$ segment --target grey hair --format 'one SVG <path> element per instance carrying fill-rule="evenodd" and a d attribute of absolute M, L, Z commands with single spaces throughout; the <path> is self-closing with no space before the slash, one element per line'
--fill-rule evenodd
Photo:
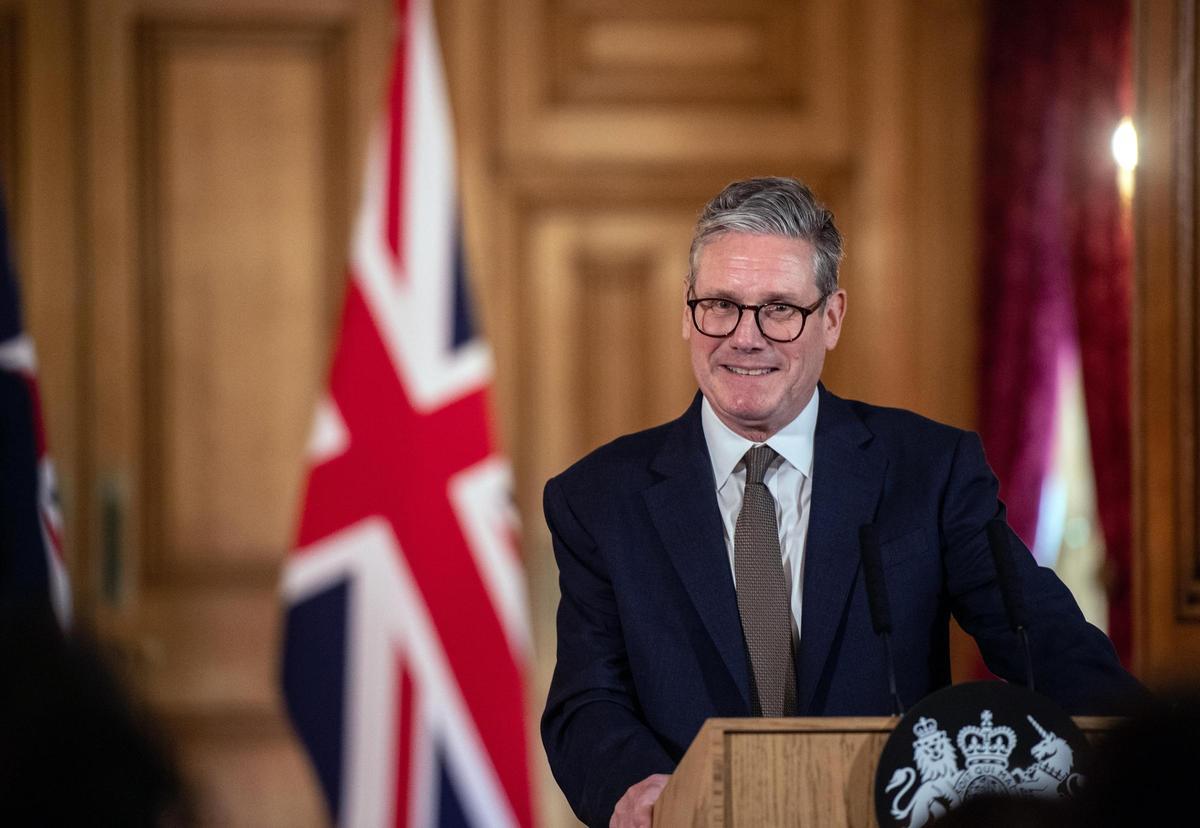
<path fill-rule="evenodd" d="M 705 206 L 696 224 L 689 256 L 688 289 L 695 287 L 699 257 L 705 245 L 716 237 L 731 232 L 780 236 L 805 241 L 813 245 L 815 281 L 822 297 L 832 294 L 838 288 L 838 268 L 843 255 L 843 238 L 834 223 L 833 214 L 817 200 L 810 189 L 797 179 L 781 177 L 762 177 L 733 182 L 727 186 Z"/>

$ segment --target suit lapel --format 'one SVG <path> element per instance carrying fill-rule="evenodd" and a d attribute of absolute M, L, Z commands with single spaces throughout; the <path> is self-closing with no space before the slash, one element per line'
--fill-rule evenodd
<path fill-rule="evenodd" d="M 833 641 L 860 564 L 858 527 L 873 522 L 883 483 L 886 460 L 877 446 L 872 445 L 872 434 L 847 403 L 819 386 L 821 396 L 815 440 L 813 486 L 805 551 L 801 638 L 798 656 L 798 701 L 801 714 L 807 713 L 827 664 Z"/>
<path fill-rule="evenodd" d="M 736 684 L 748 711 L 750 707 L 748 665 L 735 593 L 700 415 L 700 396 L 698 393 L 692 405 L 674 427 L 651 467 L 664 478 L 644 492 L 644 499 L 655 527 L 680 578 L 707 630 Z"/>

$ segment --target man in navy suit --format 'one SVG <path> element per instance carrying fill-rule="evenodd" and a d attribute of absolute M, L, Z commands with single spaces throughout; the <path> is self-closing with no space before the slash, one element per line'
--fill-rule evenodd
<path fill-rule="evenodd" d="M 546 484 L 544 506 L 560 572 L 558 658 L 541 727 L 552 770 L 578 817 L 588 824 L 648 825 L 654 802 L 704 720 L 713 716 L 891 714 L 883 645 L 871 628 L 858 547 L 859 527 L 873 523 L 880 539 L 892 614 L 899 695 L 909 705 L 950 682 L 947 624 L 951 613 L 977 641 L 991 670 L 1016 682 L 1025 676 L 1019 645 L 1007 622 L 986 537 L 986 525 L 1005 512 L 977 436 L 906 412 L 842 400 L 819 384 L 825 354 L 839 342 L 847 298 L 836 282 L 843 242 L 830 214 L 793 178 L 736 181 L 705 206 L 692 245 L 682 325 L 700 392 L 681 419 L 606 444 Z M 1120 666 L 1107 637 L 1086 622 L 1069 592 L 1053 573 L 1018 552 L 1039 689 L 1075 713 L 1103 712 L 1139 686 Z"/>

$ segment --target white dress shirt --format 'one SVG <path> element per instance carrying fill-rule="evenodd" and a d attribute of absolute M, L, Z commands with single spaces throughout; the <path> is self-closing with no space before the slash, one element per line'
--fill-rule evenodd
<path fill-rule="evenodd" d="M 811 400 L 796 418 L 765 442 L 779 455 L 765 471 L 764 482 L 774 498 L 784 573 L 790 585 L 793 642 L 798 642 L 801 630 L 804 552 L 810 511 L 815 433 L 820 395 L 814 390 Z M 703 429 L 712 466 L 730 566 L 734 571 L 734 534 L 737 518 L 742 505 L 746 474 L 743 458 L 747 451 L 756 444 L 729 429 L 714 412 L 708 400 L 704 398 L 701 412 Z"/>

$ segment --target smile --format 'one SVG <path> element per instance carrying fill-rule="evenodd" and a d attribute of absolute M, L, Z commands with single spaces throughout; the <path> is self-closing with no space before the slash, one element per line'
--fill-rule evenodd
<path fill-rule="evenodd" d="M 735 374 L 745 376 L 759 376 L 774 372 L 776 368 L 758 368 L 752 369 L 726 365 L 725 369 Z"/>

